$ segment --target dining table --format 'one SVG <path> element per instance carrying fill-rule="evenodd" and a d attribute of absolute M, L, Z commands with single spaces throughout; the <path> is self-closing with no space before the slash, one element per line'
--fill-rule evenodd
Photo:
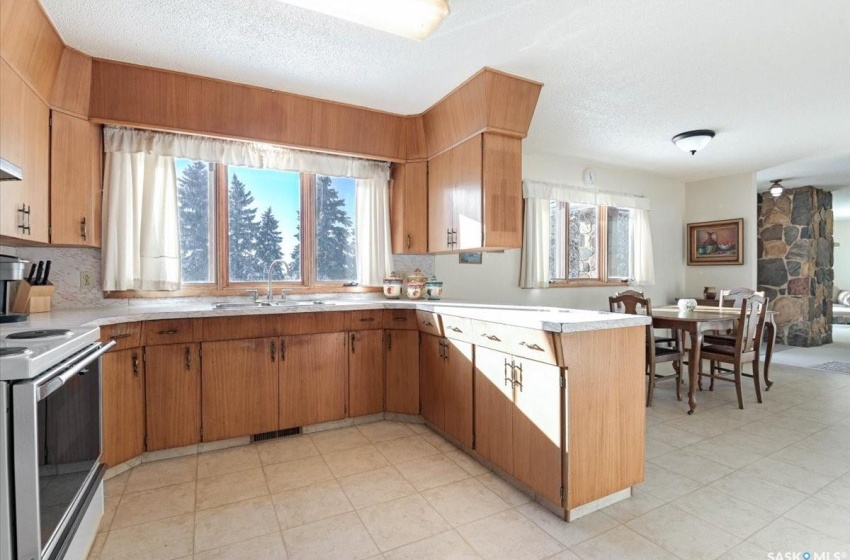
<path fill-rule="evenodd" d="M 653 327 L 659 329 L 673 329 L 688 333 L 690 344 L 688 355 L 688 368 L 689 384 L 688 393 L 689 415 L 694 413 L 697 405 L 696 398 L 701 362 L 701 350 L 704 334 L 709 331 L 723 331 L 734 328 L 736 321 L 740 318 L 741 312 L 739 308 L 722 308 L 710 306 L 697 306 L 693 311 L 682 311 L 676 306 L 667 306 L 652 309 Z M 766 343 L 766 348 L 763 372 L 765 387 L 768 391 L 773 383 L 769 378 L 769 371 L 776 334 L 776 325 L 773 311 L 766 311 L 763 339 Z M 756 343 L 761 345 L 761 340 Z"/>

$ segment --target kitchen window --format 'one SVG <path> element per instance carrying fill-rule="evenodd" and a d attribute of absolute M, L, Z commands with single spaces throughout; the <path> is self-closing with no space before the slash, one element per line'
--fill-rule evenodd
<path fill-rule="evenodd" d="M 562 202 L 553 200 L 550 204 L 550 233 L 549 256 L 550 286 L 573 286 L 623 283 L 628 281 L 629 275 L 631 210 L 624 208 L 587 204 Z"/>
<path fill-rule="evenodd" d="M 271 280 L 277 285 L 296 288 L 322 285 L 326 288 L 356 282 L 354 216 L 355 210 L 355 179 L 347 177 L 339 177 L 210 163 L 180 158 L 175 160 L 177 174 L 181 265 L 184 285 L 189 289 L 265 286 L 269 265 L 282 258 L 285 266 L 274 266 Z"/>

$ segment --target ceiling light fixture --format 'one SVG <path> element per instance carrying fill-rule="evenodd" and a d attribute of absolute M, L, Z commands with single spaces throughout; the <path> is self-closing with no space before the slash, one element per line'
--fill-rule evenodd
<path fill-rule="evenodd" d="M 672 142 L 683 151 L 690 152 L 692 156 L 698 151 L 705 147 L 715 135 L 715 131 L 706 129 L 701 129 L 680 133 L 672 138 Z"/>
<path fill-rule="evenodd" d="M 770 186 L 769 190 L 770 194 L 775 198 L 781 196 L 784 190 L 780 183 L 782 179 L 772 180 L 771 188 Z"/>
<path fill-rule="evenodd" d="M 404 37 L 419 40 L 427 38 L 440 24 L 450 11 L 446 0 L 280 0 L 286 3 Z"/>

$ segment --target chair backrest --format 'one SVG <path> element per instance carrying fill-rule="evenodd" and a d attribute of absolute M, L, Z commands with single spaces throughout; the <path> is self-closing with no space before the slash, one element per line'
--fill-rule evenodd
<path fill-rule="evenodd" d="M 736 338 L 736 353 L 741 354 L 754 351 L 758 351 L 755 344 L 760 343 L 767 310 L 768 299 L 762 295 L 753 295 L 743 301 L 738 326 Z"/>
<path fill-rule="evenodd" d="M 631 314 L 651 314 L 651 310 L 646 307 L 649 303 L 649 300 L 645 298 L 643 293 L 635 290 L 628 290 L 620 292 L 609 298 L 609 308 L 611 312 Z"/>
<path fill-rule="evenodd" d="M 757 292 L 745 287 L 739 287 L 725 290 L 721 289 L 719 293 L 719 307 L 727 307 L 740 308 L 744 300 L 754 295 L 762 296 L 766 295 L 763 291 Z"/>

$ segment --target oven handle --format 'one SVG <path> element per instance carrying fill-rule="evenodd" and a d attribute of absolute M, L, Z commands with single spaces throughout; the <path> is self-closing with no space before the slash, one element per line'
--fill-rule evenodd
<path fill-rule="evenodd" d="M 40 382 L 36 379 L 36 384 L 38 387 L 38 401 L 42 400 L 60 388 L 70 379 L 117 344 L 117 341 L 112 340 L 84 356 L 74 365 L 62 373 L 46 381 Z M 49 370 L 44 377 L 49 376 L 55 372 Z"/>

